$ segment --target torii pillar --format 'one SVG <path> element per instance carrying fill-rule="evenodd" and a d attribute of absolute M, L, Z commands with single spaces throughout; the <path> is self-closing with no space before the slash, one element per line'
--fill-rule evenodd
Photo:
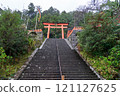
<path fill-rule="evenodd" d="M 49 38 L 50 32 L 50 25 L 48 25 L 48 29 L 47 38 Z"/>
<path fill-rule="evenodd" d="M 62 32 L 62 39 L 64 39 L 64 28 L 67 28 L 68 23 L 56 23 L 58 24 L 52 23 L 44 23 L 42 24 L 47 25 L 49 26 L 44 26 L 44 28 L 48 28 L 47 38 L 49 38 L 50 33 L 50 29 L 53 28 L 61 28 Z M 53 26 L 54 25 L 56 26 Z"/>
<path fill-rule="evenodd" d="M 62 39 L 64 39 L 64 27 L 63 24 L 61 30 L 62 28 Z"/>

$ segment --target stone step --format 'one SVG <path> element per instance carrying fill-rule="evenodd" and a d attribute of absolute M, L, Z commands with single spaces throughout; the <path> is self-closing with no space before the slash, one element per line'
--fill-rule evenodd
<path fill-rule="evenodd" d="M 95 75 L 94 71 L 93 73 L 89 67 L 76 52 L 75 50 L 71 50 L 69 46 L 65 41 L 66 40 L 60 39 L 47 39 L 44 45 L 43 44 L 43 48 L 38 50 L 38 51 L 32 59 L 28 66 L 26 68 L 22 73 L 20 77 L 19 76 L 19 80 L 61 80 L 60 70 L 59 63 L 61 67 L 62 75 L 66 76 L 65 77 L 65 80 L 96 80 L 100 79 Z M 61 60 L 59 61 L 58 62 L 58 57 Z"/>

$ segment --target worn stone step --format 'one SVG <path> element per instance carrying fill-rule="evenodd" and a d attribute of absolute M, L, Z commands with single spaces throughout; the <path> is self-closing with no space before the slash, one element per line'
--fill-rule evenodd
<path fill-rule="evenodd" d="M 61 80 L 61 78 L 59 64 L 60 63 L 61 68 L 63 76 L 64 74 L 65 76 L 65 80 L 96 80 L 100 79 L 95 75 L 94 71 L 93 73 L 89 67 L 76 52 L 75 50 L 71 50 L 67 43 L 62 39 L 47 39 L 44 45 L 43 44 L 43 48 L 38 50 L 38 51 L 32 59 L 28 66 L 26 68 L 21 75 L 19 79 L 22 80 Z M 60 60 L 59 62 L 58 60 L 58 56 Z"/>

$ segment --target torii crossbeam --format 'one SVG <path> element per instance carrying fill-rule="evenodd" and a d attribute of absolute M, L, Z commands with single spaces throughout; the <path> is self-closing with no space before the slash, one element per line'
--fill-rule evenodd
<path fill-rule="evenodd" d="M 64 39 L 64 29 L 67 28 L 69 27 L 67 27 L 68 23 L 56 23 L 58 24 L 54 23 L 44 23 L 42 24 L 47 25 L 49 26 L 44 26 L 44 28 L 48 28 L 47 38 L 49 38 L 50 33 L 50 29 L 53 28 L 61 28 L 62 32 L 62 39 Z"/>

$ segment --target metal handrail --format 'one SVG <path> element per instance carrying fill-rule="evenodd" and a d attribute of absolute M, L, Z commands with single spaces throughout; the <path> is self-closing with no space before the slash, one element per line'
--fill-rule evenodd
<path fill-rule="evenodd" d="M 60 59 L 58 47 L 58 44 L 56 44 L 57 50 L 57 55 L 58 59 L 59 67 L 61 78 L 61 80 L 64 80 L 64 76 L 62 72 L 61 64 Z"/>

